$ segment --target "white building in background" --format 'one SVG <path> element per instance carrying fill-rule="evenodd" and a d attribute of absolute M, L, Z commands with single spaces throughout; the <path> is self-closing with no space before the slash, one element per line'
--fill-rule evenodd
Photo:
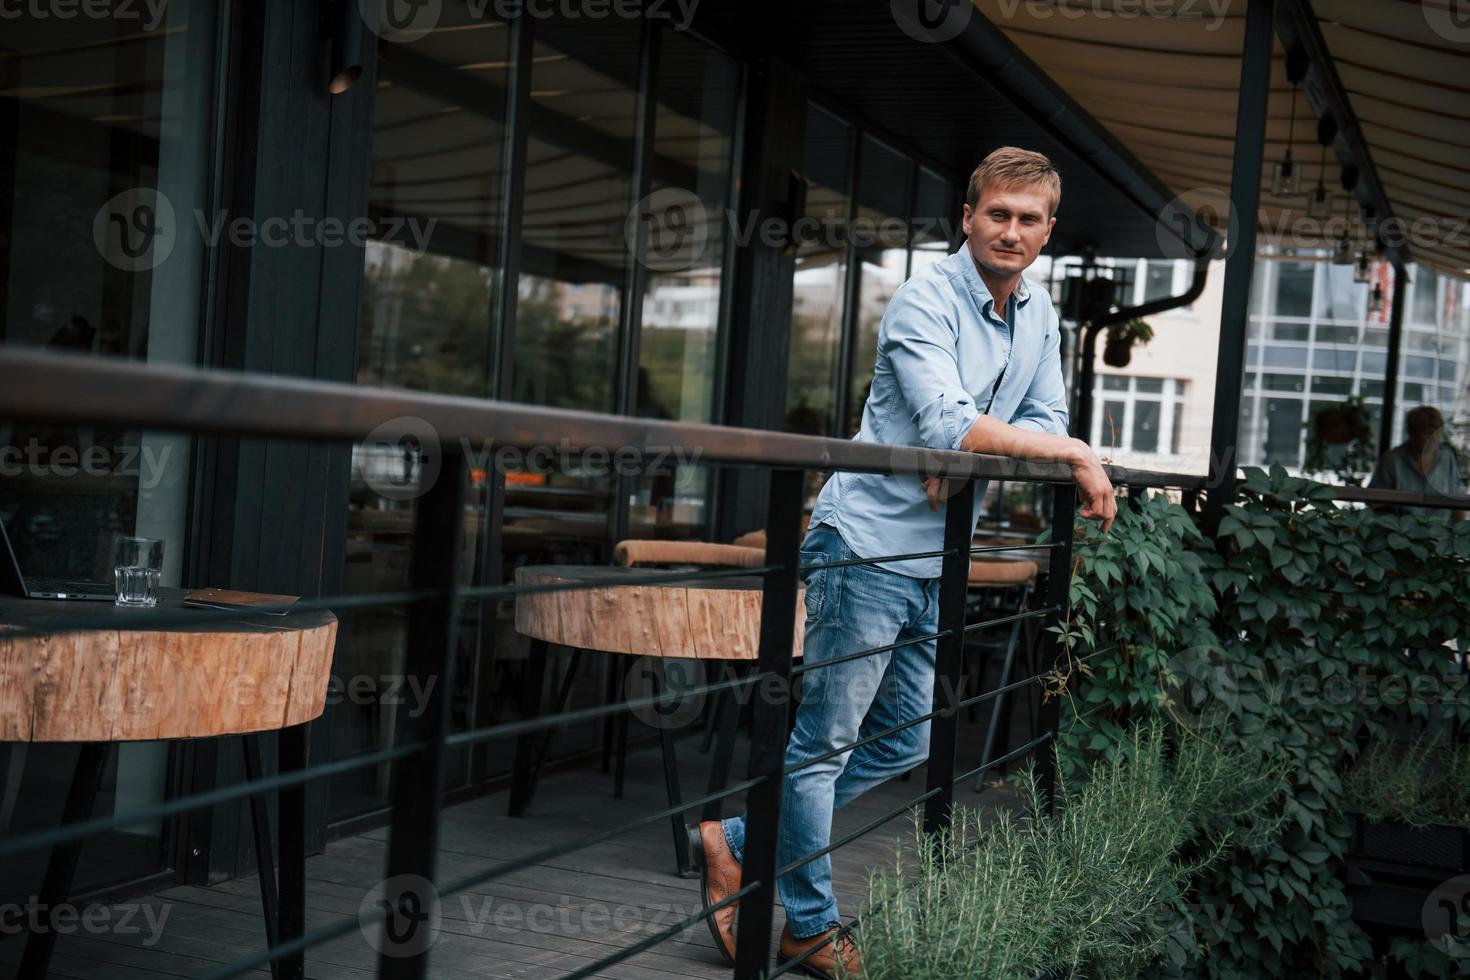
<path fill-rule="evenodd" d="M 1242 403 L 1239 465 L 1256 466 L 1278 463 L 1298 473 L 1306 460 L 1307 426 L 1315 409 L 1362 394 L 1377 433 L 1387 352 L 1392 274 L 1385 262 L 1375 267 L 1373 283 L 1354 283 L 1352 266 L 1333 265 L 1325 255 L 1259 256 L 1252 291 Z M 1190 306 L 1147 317 L 1155 336 L 1151 343 L 1134 347 L 1130 366 L 1116 370 L 1098 360 L 1090 441 L 1104 458 L 1131 467 L 1204 474 L 1208 470 L 1225 262 L 1212 262 L 1204 293 Z M 1434 405 L 1452 424 L 1462 445 L 1470 435 L 1470 291 L 1464 282 L 1424 268 L 1410 268 L 1412 288 L 1406 302 L 1394 439 L 1402 440 L 1404 413 L 1420 404 Z M 1121 259 L 1136 263 L 1131 296 L 1119 298 L 1127 306 L 1186 291 L 1193 269 L 1192 262 Z M 1065 267 L 1076 260 L 1059 261 L 1053 287 L 1058 298 Z M 1045 282 L 1048 265 L 1039 262 L 1027 275 Z M 1384 303 L 1370 310 L 1374 282 L 1381 286 Z"/>

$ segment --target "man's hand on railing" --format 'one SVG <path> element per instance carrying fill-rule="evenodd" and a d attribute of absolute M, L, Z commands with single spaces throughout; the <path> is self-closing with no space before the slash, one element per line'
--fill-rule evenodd
<path fill-rule="evenodd" d="M 1072 473 L 1082 503 L 1081 516 L 1087 519 L 1099 519 L 1102 523 L 1102 534 L 1108 533 L 1116 517 L 1117 511 L 1115 492 L 1110 480 L 1096 455 L 1086 443 L 1076 439 L 1077 455 L 1071 462 Z"/>

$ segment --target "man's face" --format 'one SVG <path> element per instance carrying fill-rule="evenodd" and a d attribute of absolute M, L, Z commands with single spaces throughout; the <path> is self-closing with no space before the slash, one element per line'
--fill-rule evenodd
<path fill-rule="evenodd" d="M 1048 240 L 1055 222 L 1049 215 L 1050 200 L 1041 187 L 1022 185 L 993 185 L 985 188 L 977 208 L 964 207 L 963 226 L 974 261 L 984 270 L 1003 276 L 1019 275 L 1033 263 Z"/>

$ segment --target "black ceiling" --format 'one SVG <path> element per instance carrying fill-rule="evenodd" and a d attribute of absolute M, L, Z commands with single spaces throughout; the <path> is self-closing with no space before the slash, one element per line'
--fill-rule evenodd
<path fill-rule="evenodd" d="M 1076 152 L 1077 142 L 1059 138 L 1034 112 L 1017 105 L 994 76 L 966 52 L 965 40 L 944 44 L 920 42 L 906 34 L 895 21 L 890 0 L 702 0 L 693 26 L 749 52 L 766 47 L 808 73 L 819 96 L 956 176 L 963 177 L 993 148 L 1010 143 L 1041 151 L 1055 161 L 1063 178 L 1063 196 L 1050 250 L 1058 254 L 1076 254 L 1089 245 L 1101 255 L 1162 257 L 1155 213 L 1170 196 L 1161 181 L 1114 143 L 1108 147 L 1112 173 L 1106 176 Z M 993 42 L 999 31 L 976 12 L 969 30 Z M 1093 144 L 1112 139 L 1094 122 Z M 1053 96 L 1080 114 L 1080 109 L 1053 86 Z"/>

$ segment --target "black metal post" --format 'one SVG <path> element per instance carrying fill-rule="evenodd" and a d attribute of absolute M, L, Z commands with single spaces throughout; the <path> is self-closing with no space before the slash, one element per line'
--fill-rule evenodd
<path fill-rule="evenodd" d="M 383 897 L 393 908 L 384 927 L 378 974 L 386 980 L 423 980 L 427 975 L 429 942 L 419 931 L 437 899 L 432 886 L 440 826 L 445 748 L 458 626 L 457 573 L 463 543 L 465 460 L 457 448 L 445 448 L 438 477 L 417 502 L 410 582 L 413 589 L 433 589 L 435 597 L 410 606 L 404 672 L 421 689 L 435 692 L 425 705 L 404 705 L 397 722 L 398 743 L 423 741 L 425 749 L 393 762 L 392 781 L 393 814 L 387 866 L 388 891 Z"/>
<path fill-rule="evenodd" d="M 305 931 L 306 878 L 305 871 L 307 821 L 307 787 L 303 785 L 282 789 L 278 795 L 278 849 L 279 853 L 278 942 L 286 943 L 301 938 Z M 303 770 L 308 764 L 309 724 L 300 724 L 282 729 L 277 736 L 278 773 Z M 277 974 L 280 980 L 303 980 L 305 952 L 298 951 L 277 960 Z"/>
<path fill-rule="evenodd" d="M 759 884 L 740 904 L 735 969 L 735 980 L 758 980 L 770 967 L 770 949 L 784 757 L 788 739 L 789 687 L 799 574 L 800 521 L 803 499 L 801 470 L 778 470 L 771 472 L 767 511 L 767 564 L 779 567 L 764 577 L 757 672 L 776 676 L 777 682 L 757 683 L 753 708 L 748 778 L 763 778 L 761 783 L 751 788 L 747 797 L 746 841 L 742 877 L 743 885 Z"/>
<path fill-rule="evenodd" d="M 1065 622 L 1068 616 L 1070 584 L 1073 561 L 1076 497 L 1075 485 L 1055 485 L 1051 521 L 1053 540 L 1061 545 L 1050 550 L 1047 580 L 1046 604 L 1050 611 L 1043 620 L 1043 627 L 1039 634 L 1039 662 L 1043 670 L 1065 666 L 1066 649 L 1053 628 Z M 1049 808 L 1053 804 L 1056 779 L 1055 745 L 1048 743 L 1037 753 L 1036 768 L 1039 785 Z M 1042 703 L 1037 722 L 1036 738 L 1048 732 L 1056 733 L 1060 719 L 1061 698 L 1053 697 Z"/>
<path fill-rule="evenodd" d="M 1393 291 L 1383 391 L 1378 452 L 1382 454 L 1392 448 L 1395 415 L 1397 411 L 1397 390 L 1402 344 L 1403 318 L 1407 292 L 1411 285 L 1405 265 L 1395 265 Z"/>
<path fill-rule="evenodd" d="M 965 612 L 974 528 L 974 510 L 975 480 L 965 480 L 961 489 L 946 501 L 945 550 L 939 587 L 939 631 L 944 634 L 937 640 L 933 698 L 933 710 L 944 712 L 932 719 L 926 789 L 935 793 L 925 802 L 924 829 L 931 834 L 949 826 L 953 798 L 958 726 L 958 707 L 963 659 Z"/>
<path fill-rule="evenodd" d="M 268 799 L 263 793 L 251 796 L 249 802 L 258 876 L 267 946 L 272 947 L 280 945 L 279 930 L 279 898 L 274 863 L 274 848 L 271 835 Z M 248 734 L 241 737 L 246 782 L 254 782 L 265 778 L 258 734 Z M 273 980 L 279 980 L 281 963 L 273 960 L 270 967 Z"/>
<path fill-rule="evenodd" d="M 1273 0 L 1248 0 L 1237 112 L 1235 154 L 1231 187 L 1232 231 L 1224 283 L 1204 530 L 1213 539 L 1226 505 L 1234 498 L 1244 360 L 1250 295 L 1255 259 L 1258 214 L 1273 47 Z"/>

